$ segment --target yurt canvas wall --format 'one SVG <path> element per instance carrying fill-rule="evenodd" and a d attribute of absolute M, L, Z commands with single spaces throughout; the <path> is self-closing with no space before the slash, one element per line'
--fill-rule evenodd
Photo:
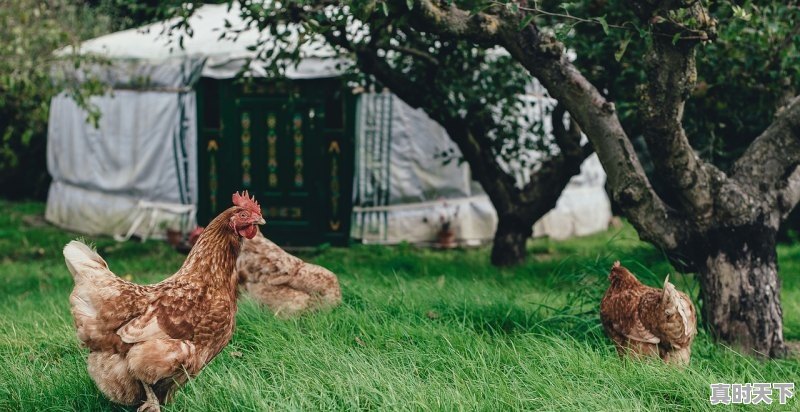
<path fill-rule="evenodd" d="M 88 113 L 64 92 L 52 99 L 50 108 L 47 151 L 48 169 L 52 179 L 45 216 L 50 222 L 77 232 L 95 235 L 123 235 L 136 224 L 141 229 L 133 233 L 144 237 L 148 226 L 159 229 L 153 234 L 162 235 L 166 228 L 179 229 L 193 226 L 190 213 L 170 213 L 167 206 L 159 213 L 153 210 L 140 210 L 141 203 L 172 205 L 193 205 L 197 196 L 196 116 L 195 95 L 192 86 L 198 77 L 203 61 L 190 60 L 160 64 L 156 66 L 124 62 L 115 70 L 106 68 L 104 80 L 115 90 L 107 95 L 93 97 L 89 102 L 101 112 L 97 127 L 88 121 Z M 131 79 L 144 78 L 146 73 L 148 81 L 133 88 Z"/>
<path fill-rule="evenodd" d="M 442 127 L 432 120 L 422 111 L 411 108 L 392 93 L 365 93 L 360 96 L 357 114 L 356 155 L 353 216 L 351 236 L 366 243 L 394 244 L 406 241 L 423 243 L 435 241 L 444 220 L 452 225 L 458 242 L 465 244 L 478 244 L 492 239 L 497 223 L 497 215 L 488 197 L 477 182 L 473 180 L 468 164 L 459 162 L 460 152 Z M 592 155 L 582 165 L 580 174 L 571 179 L 558 201 L 556 207 L 534 225 L 534 236 L 547 236 L 558 239 L 590 234 L 606 229 L 611 216 L 610 203 L 604 190 L 605 174 L 596 156 Z M 552 100 L 538 93 L 531 98 L 537 101 L 528 108 L 530 117 L 543 122 L 547 133 L 552 127 L 543 106 L 555 104 Z M 526 169 L 515 170 L 513 165 L 507 168 L 521 184 L 525 183 Z M 436 154 L 451 152 L 449 162 Z M 537 153 L 528 153 L 535 158 Z"/>
<path fill-rule="evenodd" d="M 89 234 L 123 234 L 142 222 L 141 209 L 182 204 L 194 210 L 208 200 L 209 186 L 234 190 L 243 189 L 242 158 L 227 158 L 214 165 L 231 173 L 218 175 L 226 181 L 208 179 L 210 165 L 201 156 L 207 149 L 212 134 L 222 137 L 222 123 L 214 131 L 198 120 L 210 114 L 196 108 L 202 105 L 203 83 L 233 84 L 235 76 L 243 72 L 258 84 L 273 83 L 259 62 L 247 62 L 254 54 L 249 48 L 262 34 L 253 29 L 243 30 L 237 38 L 219 38 L 224 28 L 245 29 L 235 5 L 230 11 L 226 5 L 206 5 L 197 10 L 190 22 L 194 32 L 181 49 L 164 37 L 165 22 L 115 33 L 84 42 L 77 52 L 99 55 L 112 62 L 71 73 L 79 78 L 90 76 L 101 79 L 114 89 L 112 94 L 91 99 L 102 114 L 98 129 L 85 121 L 87 114 L 65 94 L 52 99 L 48 144 L 48 166 L 53 178 L 46 215 L 48 220 L 63 227 Z M 471 177 L 468 165 L 453 161 L 446 164 L 434 154 L 450 150 L 456 159 L 460 154 L 443 129 L 420 110 L 414 110 L 390 93 L 366 93 L 355 95 L 340 82 L 338 93 L 351 103 L 349 123 L 337 128 L 325 127 L 302 137 L 320 143 L 302 149 L 303 156 L 319 149 L 331 153 L 317 161 L 315 157 L 304 157 L 294 173 L 328 168 L 328 175 L 312 174 L 298 181 L 313 182 L 307 193 L 322 193 L 329 201 L 308 201 L 304 207 L 321 209 L 312 218 L 322 227 L 346 231 L 343 236 L 368 243 L 431 242 L 445 219 L 451 221 L 461 242 L 478 243 L 491 239 L 498 220 L 490 201 Z M 305 133 L 327 108 L 328 91 L 313 85 L 334 83 L 348 62 L 336 57 L 325 44 L 310 44 L 301 52 L 302 62 L 286 71 L 287 81 L 312 85 L 318 96 L 306 95 L 302 86 L 281 97 L 240 93 L 218 98 L 218 105 L 230 109 L 227 130 L 239 129 L 224 142 L 242 153 L 243 123 L 265 129 L 271 106 L 285 111 L 287 128 L 298 118 Z M 605 176 L 596 159 L 590 157 L 559 199 L 558 206 L 536 225 L 533 233 L 560 238 L 590 233 L 606 228 L 611 211 L 603 187 Z M 156 226 L 192 225 L 193 211 L 177 218 L 169 214 L 147 215 L 160 220 L 141 228 L 145 232 Z M 285 219 L 288 232 L 295 223 L 288 218 L 297 212 L 291 207 L 275 207 L 276 220 Z M 352 227 L 328 215 L 332 206 L 351 217 Z M 325 236 L 308 235 L 294 240 L 314 244 L 327 241 Z M 219 206 L 228 203 L 223 193 L 218 193 Z M 287 131 L 286 139 L 297 139 L 296 133 Z M 291 109 L 303 106 L 300 112 L 292 114 Z M 279 162 L 298 162 L 297 157 Z M 332 154 L 342 154 L 334 163 Z M 340 179 L 331 178 L 336 170 Z"/>

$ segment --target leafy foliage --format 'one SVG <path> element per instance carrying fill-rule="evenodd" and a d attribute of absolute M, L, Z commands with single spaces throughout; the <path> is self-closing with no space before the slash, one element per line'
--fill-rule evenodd
<path fill-rule="evenodd" d="M 495 149 L 506 161 L 518 157 L 520 148 L 548 149 L 542 138 L 517 140 L 521 132 L 512 118 L 521 114 L 513 97 L 520 94 L 527 81 L 524 70 L 506 56 L 488 59 L 486 50 L 458 39 L 446 38 L 419 30 L 419 25 L 408 24 L 415 1 L 389 1 L 353 0 L 334 7 L 323 1 L 267 3 L 241 1 L 244 12 L 253 23 L 274 35 L 289 39 L 289 30 L 274 23 L 304 14 L 300 39 L 308 39 L 357 24 L 360 30 L 347 36 L 352 43 L 341 52 L 352 56 L 358 47 L 379 47 L 388 62 L 414 82 L 428 84 L 430 96 L 446 96 L 433 102 L 449 112 L 464 113 L 477 103 L 492 107 L 501 114 L 496 125 L 492 125 Z M 708 11 L 718 22 L 717 38 L 704 44 L 697 52 L 698 81 L 685 110 L 684 126 L 693 145 L 702 157 L 725 169 L 770 122 L 775 111 L 800 89 L 800 8 L 797 1 L 783 2 L 772 0 L 726 1 L 709 1 Z M 532 21 L 556 34 L 576 55 L 575 63 L 593 83 L 615 102 L 625 129 L 634 138 L 642 134 L 638 110 L 639 92 L 637 86 L 643 84 L 647 74 L 640 60 L 652 35 L 646 27 L 642 27 L 625 0 L 583 0 L 568 2 L 549 0 L 534 2 L 464 0 L 454 2 L 460 9 L 477 11 L 500 5 L 524 14 L 520 28 Z M 261 57 L 284 65 L 299 58 L 299 48 L 263 48 Z M 682 22 L 690 33 L 693 22 L 689 19 Z M 499 56 L 489 49 L 488 56 Z"/>
<path fill-rule="evenodd" d="M 742 2 L 710 1 L 709 12 L 717 21 L 717 39 L 706 43 L 697 50 L 697 82 L 691 98 L 687 100 L 683 123 L 692 145 L 702 157 L 725 170 L 770 123 L 777 109 L 800 91 L 800 8 L 797 1 L 788 2 L 764 0 Z M 592 82 L 615 102 L 624 126 L 631 137 L 640 135 L 637 85 L 643 84 L 647 74 L 640 60 L 648 41 L 648 33 L 637 28 L 633 23 L 636 19 L 624 0 L 585 0 L 571 3 L 569 9 L 576 16 L 601 16 L 615 27 L 607 29 L 600 25 L 566 21 L 572 31 L 565 41 L 577 54 L 576 64 Z M 626 51 L 616 59 L 609 58 L 622 50 Z"/>
<path fill-rule="evenodd" d="M 45 2 L 34 0 L 4 1 L 0 7 L 0 138 L 0 194 L 9 197 L 30 196 L 41 197 L 46 189 L 45 140 L 50 98 L 64 88 L 66 84 L 53 80 L 53 69 L 58 59 L 51 53 L 56 49 L 105 32 L 111 21 L 83 5 L 63 0 L 53 0 Z M 69 89 L 72 95 L 85 107 L 89 95 L 101 92 L 102 88 L 98 83 L 88 82 L 80 87 Z M 75 56 L 66 59 L 69 64 L 81 65 L 81 59 Z"/>

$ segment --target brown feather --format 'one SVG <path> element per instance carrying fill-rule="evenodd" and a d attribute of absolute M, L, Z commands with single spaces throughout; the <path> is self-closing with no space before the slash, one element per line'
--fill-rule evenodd
<path fill-rule="evenodd" d="M 233 332 L 237 293 L 237 281 L 234 269 L 240 249 L 240 234 L 250 221 L 264 223 L 260 213 L 252 210 L 255 201 L 238 199 L 246 208 L 234 206 L 217 216 L 200 236 L 181 268 L 174 275 L 155 285 L 137 285 L 119 278 L 112 273 L 103 259 L 84 244 L 74 241 L 64 248 L 65 261 L 76 282 L 70 300 L 79 340 L 90 349 L 89 372 L 99 389 L 114 402 L 130 405 L 144 402 L 144 391 L 141 382 L 154 386 L 157 395 L 163 403 L 181 382 L 185 382 L 188 376 L 194 376 L 228 344 Z"/>
<path fill-rule="evenodd" d="M 335 274 L 325 268 L 308 263 L 288 253 L 259 233 L 252 239 L 244 239 L 241 253 L 237 262 L 237 271 L 241 285 L 248 293 L 261 303 L 267 305 L 272 311 L 281 316 L 290 316 L 304 312 L 333 307 L 341 303 L 341 293 L 338 280 Z"/>
<path fill-rule="evenodd" d="M 652 288 L 641 284 L 636 277 L 616 261 L 609 276 L 610 285 L 601 302 L 600 312 L 602 323 L 606 332 L 614 342 L 620 355 L 629 354 L 635 356 L 659 356 L 666 361 L 682 364 L 688 364 L 692 343 L 696 332 L 696 317 L 695 310 L 688 296 L 676 290 L 671 283 L 665 280 L 665 289 Z"/>

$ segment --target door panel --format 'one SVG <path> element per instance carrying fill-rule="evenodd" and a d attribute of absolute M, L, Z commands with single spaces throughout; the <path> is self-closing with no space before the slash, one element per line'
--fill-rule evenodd
<path fill-rule="evenodd" d="M 310 165 L 320 161 L 314 157 L 314 147 L 320 139 L 316 134 L 316 116 L 311 104 L 300 98 L 288 103 L 287 99 L 264 98 L 244 98 L 239 100 L 237 111 L 239 122 L 241 149 L 242 186 L 252 192 L 261 203 L 267 223 L 263 230 L 265 235 L 286 244 L 312 244 L 318 242 L 319 210 L 313 199 L 317 180 Z"/>
<path fill-rule="evenodd" d="M 354 109 L 354 98 L 335 81 L 256 82 L 240 84 L 233 80 L 204 79 L 198 84 L 199 166 L 200 195 L 198 221 L 203 225 L 230 205 L 230 193 L 247 189 L 261 202 L 267 224 L 262 229 L 265 235 L 280 245 L 299 246 L 313 246 L 325 243 L 344 245 L 348 244 L 353 171 Z"/>

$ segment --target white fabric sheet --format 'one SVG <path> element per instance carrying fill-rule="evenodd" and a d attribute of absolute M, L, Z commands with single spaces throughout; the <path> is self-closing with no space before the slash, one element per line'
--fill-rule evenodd
<path fill-rule="evenodd" d="M 460 152 L 441 126 L 429 118 L 423 111 L 414 109 L 395 96 L 391 94 L 391 135 L 389 147 L 389 201 L 387 205 L 355 204 L 351 236 L 366 243 L 393 244 L 404 242 L 422 243 L 435 241 L 442 215 L 452 220 L 458 241 L 469 244 L 491 241 L 497 225 L 497 216 L 492 204 L 478 183 L 472 180 L 469 165 L 453 161 L 446 165 L 434 155 L 451 149 L 455 158 L 460 157 Z M 557 239 L 586 235 L 607 229 L 611 216 L 610 203 L 604 189 L 606 176 L 596 156 L 592 155 L 583 163 L 580 174 L 572 178 L 560 197 L 555 208 L 533 225 L 534 236 L 547 236 Z M 359 145 L 373 136 L 365 130 L 370 126 L 363 120 L 380 106 L 372 103 L 374 96 L 364 93 L 358 108 L 360 121 L 357 139 Z M 363 173 L 361 165 L 357 165 L 356 187 L 372 187 L 383 180 L 370 173 Z M 369 166 L 379 159 L 366 155 L 370 158 L 356 160 Z"/>
<path fill-rule="evenodd" d="M 46 218 L 57 225 L 88 234 L 105 234 L 124 233 L 130 225 L 131 214 L 139 200 L 173 203 L 193 204 L 196 200 L 197 186 L 195 93 L 173 93 L 116 91 L 111 95 L 95 97 L 92 102 L 103 109 L 98 129 L 86 122 L 87 114 L 67 95 L 59 95 L 51 101 L 47 149 L 48 169 L 53 179 L 48 198 Z M 180 127 L 183 121 L 187 127 L 181 141 Z"/>

